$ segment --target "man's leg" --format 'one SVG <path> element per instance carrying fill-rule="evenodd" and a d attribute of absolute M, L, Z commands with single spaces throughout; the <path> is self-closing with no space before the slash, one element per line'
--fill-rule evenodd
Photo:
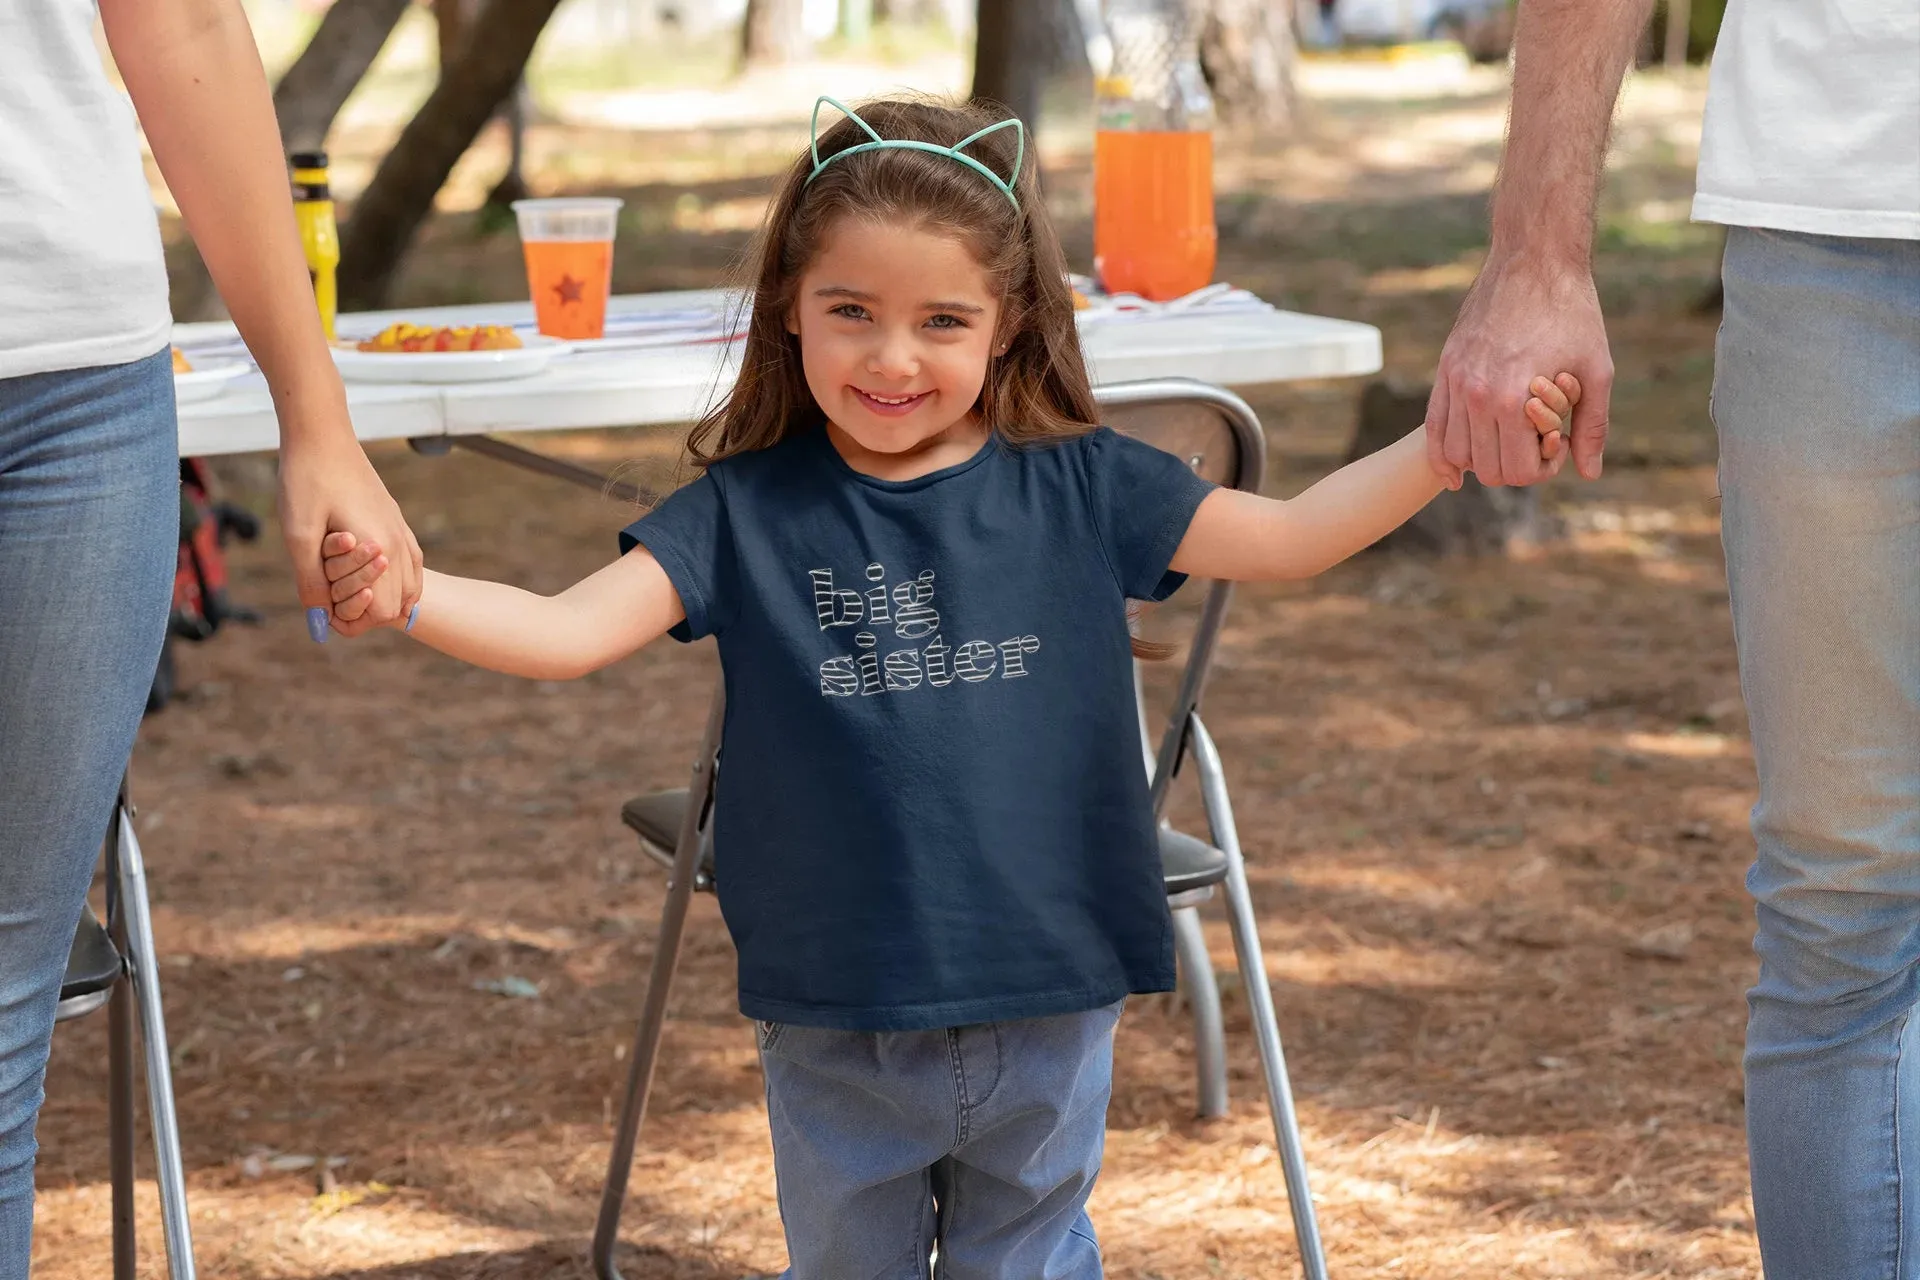
<path fill-rule="evenodd" d="M 1758 983 L 1750 993 L 1746 1102 L 1757 1226 L 1768 1280 L 1905 1280 L 1920 1273 L 1920 933 L 1920 242 L 1828 238 L 1734 228 L 1725 254 L 1726 306 L 1715 383 L 1725 541 L 1743 689 L 1749 707 L 1760 794 L 1752 819 L 1759 852 L 1748 881 L 1757 903 Z"/>

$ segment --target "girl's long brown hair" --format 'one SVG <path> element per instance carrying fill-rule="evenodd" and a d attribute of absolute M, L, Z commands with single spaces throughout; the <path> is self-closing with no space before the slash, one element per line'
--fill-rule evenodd
<path fill-rule="evenodd" d="M 991 361 L 976 410 L 989 430 L 1008 443 L 1021 444 L 1068 439 L 1094 430 L 1098 417 L 1077 334 L 1064 254 L 1042 201 L 1031 146 L 1017 174 L 1018 143 L 1009 128 L 970 144 L 967 153 L 1010 182 L 1020 207 L 980 174 L 948 157 L 910 149 L 871 150 L 832 163 L 809 184 L 813 158 L 803 152 L 782 183 L 752 256 L 752 300 L 741 370 L 732 392 L 691 431 L 687 451 L 700 467 L 740 453 L 772 447 L 790 434 L 820 428 L 825 418 L 806 384 L 797 337 L 785 327 L 799 279 L 812 263 L 827 233 L 845 218 L 921 229 L 965 242 L 998 290 L 1002 301 L 999 338 L 1009 349 Z M 897 98 L 861 103 L 856 111 L 882 137 L 950 146 L 1006 117 L 982 107 Z M 824 158 L 871 139 L 850 119 L 842 119 L 818 137 L 818 152 Z"/>

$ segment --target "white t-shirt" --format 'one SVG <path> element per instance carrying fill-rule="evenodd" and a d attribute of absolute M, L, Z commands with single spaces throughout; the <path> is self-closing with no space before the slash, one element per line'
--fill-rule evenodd
<path fill-rule="evenodd" d="M 1714 53 L 1693 216 L 1701 221 L 1839 236 L 1920 239 L 1920 0 L 1730 0 Z"/>
<path fill-rule="evenodd" d="M 93 38 L 94 0 L 0 0 L 0 378 L 128 362 L 151 355 L 166 345 L 170 334 L 168 286 L 156 216 L 140 159 L 135 119 L 128 101 L 109 81 Z"/>

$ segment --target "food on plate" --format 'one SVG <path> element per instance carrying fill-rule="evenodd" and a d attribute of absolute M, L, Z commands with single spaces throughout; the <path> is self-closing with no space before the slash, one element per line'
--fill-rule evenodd
<path fill-rule="evenodd" d="M 173 346 L 171 350 L 173 369 L 175 375 L 193 372 L 193 366 L 178 346 Z"/>
<path fill-rule="evenodd" d="M 390 325 L 372 338 L 356 343 L 361 352 L 396 353 L 487 351 L 521 349 L 524 343 L 511 327 L 503 325 L 429 326 L 398 322 Z"/>
<path fill-rule="evenodd" d="M 1072 289 L 1072 297 L 1073 305 L 1076 310 L 1085 310 L 1091 307 L 1091 300 L 1077 289 Z"/>

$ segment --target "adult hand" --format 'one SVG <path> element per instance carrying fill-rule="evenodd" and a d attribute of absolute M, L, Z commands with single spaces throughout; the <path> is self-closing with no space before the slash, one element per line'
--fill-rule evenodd
<path fill-rule="evenodd" d="M 405 616 L 419 598 L 423 576 L 421 550 L 405 519 L 350 431 L 317 430 L 285 433 L 289 442 L 282 447 L 278 501 L 284 536 L 292 562 L 301 603 L 310 611 L 324 609 L 332 629 L 351 638 Z M 323 565 L 322 542 L 331 531 L 351 531 L 360 541 L 377 543 L 389 555 L 389 568 L 372 587 L 372 600 L 346 613 L 335 611 Z"/>
<path fill-rule="evenodd" d="M 1486 486 L 1529 485 L 1558 474 L 1566 453 L 1550 447 L 1544 460 L 1538 432 L 1524 412 L 1532 378 L 1567 372 L 1577 376 L 1584 392 L 1571 421 L 1571 452 L 1578 472 L 1588 480 L 1600 476 L 1614 366 L 1591 273 L 1585 265 L 1498 254 L 1490 259 L 1466 299 L 1443 350 L 1426 420 L 1429 460 L 1458 489 L 1463 471 L 1471 470 Z"/>

